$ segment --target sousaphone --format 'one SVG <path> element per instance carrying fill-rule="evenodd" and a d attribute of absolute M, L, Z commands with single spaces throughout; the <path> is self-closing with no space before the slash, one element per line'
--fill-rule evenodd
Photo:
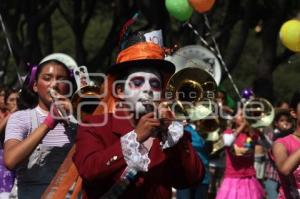
<path fill-rule="evenodd" d="M 207 141 L 213 142 L 213 150 L 211 153 L 212 155 L 224 147 L 223 142 L 219 133 L 220 131 L 220 123 L 218 117 L 214 115 L 214 108 L 217 108 L 213 105 L 207 105 L 211 102 L 213 102 L 214 98 L 208 97 L 207 94 L 215 94 L 215 87 L 220 84 L 222 72 L 221 74 L 221 65 L 216 55 L 206 48 L 200 45 L 189 45 L 179 49 L 171 55 L 166 57 L 166 60 L 171 61 L 176 67 L 176 72 L 170 82 L 171 85 L 176 88 L 179 88 L 182 83 L 188 84 L 188 82 L 193 81 L 197 78 L 196 82 L 206 82 L 206 86 L 202 86 L 203 90 L 198 89 L 199 93 L 202 93 L 202 96 L 199 96 L 198 101 L 206 101 L 205 106 L 200 104 L 200 105 L 193 108 L 188 109 L 189 114 L 193 121 L 198 121 L 198 129 L 201 136 L 205 137 Z M 184 74 L 186 81 L 178 76 L 184 76 L 181 74 Z M 198 73 L 197 70 L 191 68 L 198 68 Z M 193 88 L 190 83 L 190 88 Z"/>
<path fill-rule="evenodd" d="M 165 98 L 172 101 L 171 108 L 174 113 L 178 119 L 194 121 L 200 120 L 205 118 L 209 115 L 214 111 L 214 103 L 212 103 L 215 97 L 216 91 L 216 83 L 213 77 L 209 73 L 202 69 L 198 67 L 188 67 L 182 69 L 174 74 L 170 79 L 167 85 L 166 89 Z"/>
<path fill-rule="evenodd" d="M 172 62 L 176 67 L 176 72 L 180 71 L 182 69 L 189 67 L 197 67 L 203 69 L 213 76 L 218 86 L 221 80 L 221 65 L 216 55 L 206 48 L 200 45 L 189 45 L 178 49 L 176 52 L 171 55 L 166 57 L 165 59 Z"/>

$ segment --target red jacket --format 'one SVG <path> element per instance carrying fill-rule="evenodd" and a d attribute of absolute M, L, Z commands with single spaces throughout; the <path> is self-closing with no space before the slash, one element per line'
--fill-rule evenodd
<path fill-rule="evenodd" d="M 107 192 L 112 185 L 117 181 L 127 165 L 123 157 L 120 140 L 120 137 L 134 129 L 129 121 L 130 120 L 114 118 L 112 114 L 105 114 L 107 115 L 88 116 L 85 120 L 86 123 L 98 124 L 106 120 L 105 125 L 93 126 L 89 127 L 79 126 L 76 142 L 76 151 L 73 160 L 83 180 L 83 184 L 84 198 L 93 199 L 99 199 L 101 195 Z M 155 139 L 149 153 L 150 163 L 148 172 L 140 172 L 137 177 L 135 182 L 130 185 L 123 194 L 121 198 L 171 198 L 171 188 L 185 188 L 200 182 L 204 175 L 204 168 L 202 163 L 192 147 L 188 136 L 185 134 L 176 145 L 168 149 L 162 150 L 160 144 L 160 140 Z"/>

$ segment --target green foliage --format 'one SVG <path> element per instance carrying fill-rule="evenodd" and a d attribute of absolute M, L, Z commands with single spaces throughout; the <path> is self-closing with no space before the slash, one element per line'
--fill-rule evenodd
<path fill-rule="evenodd" d="M 282 100 L 287 100 L 289 101 L 292 96 L 293 92 L 300 89 L 300 77 L 299 79 L 300 73 L 300 54 L 295 54 L 297 55 L 292 56 L 287 63 L 281 64 L 273 74 L 274 85 L 275 95 L 278 97 L 279 101 Z"/>
<path fill-rule="evenodd" d="M 247 41 L 247 43 L 243 52 L 237 68 L 232 72 L 232 76 L 235 84 L 236 84 L 240 91 L 244 88 L 251 87 L 252 84 L 256 76 L 256 72 L 255 67 L 261 54 L 262 50 L 260 40 L 258 39 L 259 35 L 253 31 L 251 31 Z M 287 62 L 280 64 L 277 68 L 273 73 L 274 92 L 275 92 L 276 101 L 287 100 L 288 102 L 292 95 L 295 90 L 300 88 L 300 77 L 299 79 L 300 71 L 300 55 L 295 53 Z M 232 96 L 237 100 L 238 98 L 228 77 L 223 83 L 223 84 L 228 93 Z M 279 51 L 283 52 L 285 49 L 279 42 Z"/>
<path fill-rule="evenodd" d="M 105 9 L 101 10 L 97 10 L 94 17 L 92 18 L 86 31 L 85 36 L 84 44 L 86 48 L 88 51 L 88 60 L 95 56 L 100 46 L 102 46 L 107 36 L 112 25 L 112 22 L 113 14 L 110 10 Z"/>
<path fill-rule="evenodd" d="M 114 15 L 114 13 L 117 9 L 116 1 L 106 1 L 97 1 L 95 10 L 84 34 L 84 39 L 83 44 L 87 55 L 86 59 L 89 61 L 99 52 L 106 40 L 111 29 Z M 240 91 L 246 87 L 251 87 L 252 83 L 256 76 L 257 72 L 255 68 L 262 54 L 261 39 L 260 35 L 253 30 L 251 30 L 248 35 L 247 42 L 237 66 L 232 72 L 233 79 Z M 275 95 L 278 100 L 289 98 L 298 86 L 300 67 L 300 54 L 292 56 L 288 63 L 283 63 L 274 71 L 273 75 Z M 70 26 L 56 7 L 51 17 L 53 36 L 53 51 L 67 53 L 75 58 L 75 38 L 74 33 Z M 169 48 L 175 44 L 183 46 L 198 40 L 191 30 L 185 27 L 173 17 L 171 17 L 168 29 L 168 34 L 165 43 Z M 223 27 L 224 18 L 227 17 L 226 8 L 230 1 L 217 1 L 216 6 L 208 15 L 211 17 L 212 29 L 214 33 L 220 32 Z M 15 63 L 12 58 L 7 59 L 4 53 L 0 52 L 0 57 L 7 60 L 3 63 L 8 63 L 7 72 L 7 76 L 5 82 L 10 84 L 15 78 Z M 28 26 L 24 20 L 25 18 L 23 13 L 20 13 L 19 21 L 22 21 L 23 26 L 22 31 L 19 23 L 16 35 L 20 38 L 21 48 L 27 41 L 25 36 Z M 241 27 L 241 24 L 237 24 L 231 32 L 231 36 L 229 39 L 229 46 L 224 51 L 224 58 L 227 52 L 237 44 L 237 39 L 239 35 L 238 31 Z M 74 17 L 74 1 L 61 0 L 58 5 L 71 16 L 69 17 Z M 203 16 L 199 14 L 194 13 L 191 21 L 198 26 L 194 27 L 201 33 L 206 31 L 203 27 Z M 223 82 L 225 88 L 231 95 L 237 99 L 237 96 L 228 78 Z M 7 9 L 10 14 L 17 13 L 18 1 L 7 1 L 6 4 L 11 6 Z M 42 31 L 42 26 L 40 26 L 38 35 L 41 42 L 42 54 L 45 54 L 45 47 L 46 41 Z M 145 19 L 139 19 L 133 28 L 145 26 L 147 24 Z M 291 0 L 289 9 L 299 6 L 299 0 Z M 105 57 L 102 59 L 108 59 L 115 58 L 115 51 L 112 51 L 110 57 Z M 77 14 L 86 16 L 88 13 L 83 10 Z M 279 52 L 283 52 L 284 48 L 279 42 Z M 257 5 L 265 5 L 265 1 L 259 0 Z M 241 8 L 245 6 L 246 1 L 240 1 Z M 3 35 L 0 35 L 1 39 L 0 43 L 3 44 Z M 87 1 L 82 1 L 83 8 Z M 100 71 L 107 65 L 99 67 Z M 200 19 L 195 20 L 196 16 Z M 239 12 L 232 14 L 240 14 Z M 13 23 L 12 19 L 10 22 Z"/>
<path fill-rule="evenodd" d="M 244 88 L 248 88 L 251 87 L 254 80 L 256 71 L 255 72 L 255 67 L 258 63 L 258 58 L 260 57 L 261 51 L 261 45 L 260 40 L 256 37 L 260 37 L 253 31 L 250 31 L 245 48 L 243 51 L 237 67 L 231 72 L 232 77 L 234 82 L 237 86 L 240 91 Z M 230 95 L 233 96 L 238 101 L 238 97 L 234 90 L 231 82 L 228 77 L 227 77 L 224 82 L 223 81 L 224 86 Z M 229 45 L 228 49 L 230 49 L 233 45 L 234 47 L 234 42 L 237 40 L 231 39 L 231 43 Z M 236 30 L 234 30 L 232 35 L 236 34 Z"/>
<path fill-rule="evenodd" d="M 75 50 L 74 35 L 70 27 L 60 14 L 58 10 L 56 10 L 52 16 L 51 18 L 53 26 L 53 35 L 54 41 L 53 39 L 54 52 L 59 52 L 66 53 L 74 57 L 75 53 Z"/>

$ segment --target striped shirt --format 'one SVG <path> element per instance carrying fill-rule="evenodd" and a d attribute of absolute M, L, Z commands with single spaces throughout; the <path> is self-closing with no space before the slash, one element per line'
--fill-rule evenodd
<path fill-rule="evenodd" d="M 11 115 L 7 123 L 6 129 L 5 132 L 5 142 L 10 139 L 15 139 L 21 141 L 23 140 L 33 131 L 32 126 L 32 120 L 35 118 L 32 118 L 32 111 L 31 109 L 27 109 L 25 110 L 17 111 Z M 72 142 L 71 139 L 72 136 L 66 133 L 65 127 L 60 123 L 58 123 L 54 129 L 49 131 L 43 139 L 41 143 L 42 146 L 54 146 L 61 147 L 65 144 Z M 34 109 L 38 122 L 37 120 L 38 125 L 44 121 L 48 114 L 48 112 L 43 110 L 38 106 Z"/>
<path fill-rule="evenodd" d="M 266 162 L 265 177 L 269 179 L 271 179 L 277 182 L 281 182 L 280 181 L 277 169 L 276 170 L 274 159 L 272 155 L 271 147 L 273 143 L 275 135 L 279 133 L 279 131 L 278 129 L 274 129 L 274 131 L 271 130 L 265 133 L 264 135 L 266 139 L 269 143 L 269 145 L 270 146 L 266 147 L 268 151 L 268 154 Z"/>

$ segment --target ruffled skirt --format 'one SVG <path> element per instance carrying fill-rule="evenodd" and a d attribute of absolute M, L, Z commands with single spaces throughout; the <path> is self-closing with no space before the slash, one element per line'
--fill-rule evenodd
<path fill-rule="evenodd" d="M 218 191 L 216 199 L 260 199 L 264 198 L 265 194 L 264 190 L 262 186 L 255 177 L 243 178 L 227 178 L 229 177 L 225 178 L 224 179 Z"/>

